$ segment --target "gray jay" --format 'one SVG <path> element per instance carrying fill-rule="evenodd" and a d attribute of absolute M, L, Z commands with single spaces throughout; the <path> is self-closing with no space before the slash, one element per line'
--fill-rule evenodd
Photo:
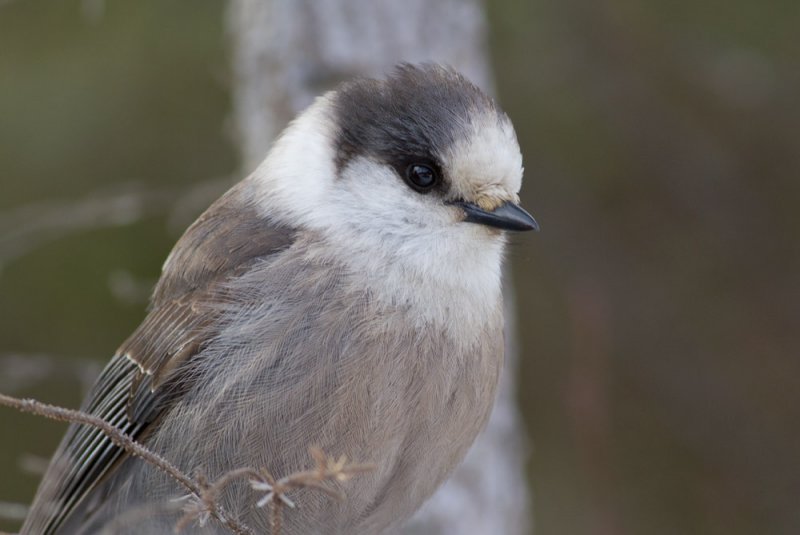
<path fill-rule="evenodd" d="M 291 497 L 299 507 L 284 514 L 283 534 L 378 534 L 395 528 L 417 510 L 460 462 L 490 414 L 503 358 L 503 313 L 500 273 L 506 232 L 536 229 L 536 221 L 517 204 L 522 174 L 521 152 L 510 120 L 489 97 L 454 70 L 436 65 L 404 65 L 383 79 L 356 79 L 321 97 L 286 128 L 258 169 L 217 200 L 184 234 L 166 260 L 146 318 L 118 350 L 89 393 L 82 410 L 103 418 L 190 474 L 202 472 L 210 481 L 237 467 L 266 467 L 277 478 L 309 467 L 308 447 L 314 445 L 331 454 L 374 463 L 377 469 L 345 484 L 346 501 L 339 503 L 312 489 L 300 489 Z M 156 468 L 124 452 L 94 428 L 71 425 L 43 478 L 22 534 L 172 533 L 178 514 L 163 505 L 186 491 Z M 260 496 L 243 481 L 228 487 L 218 500 L 229 513 L 260 533 L 269 533 L 269 512 L 255 506 Z M 212 521 L 192 533 L 228 533 Z"/>

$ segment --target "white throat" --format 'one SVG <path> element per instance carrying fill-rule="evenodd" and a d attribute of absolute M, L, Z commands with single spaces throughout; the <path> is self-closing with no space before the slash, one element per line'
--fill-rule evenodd
<path fill-rule="evenodd" d="M 456 212 L 433 198 L 415 193 L 386 166 L 365 158 L 356 158 L 337 176 L 333 146 L 334 132 L 325 97 L 321 97 L 286 130 L 252 177 L 258 205 L 265 216 L 294 227 L 308 228 L 323 237 L 325 245 L 315 252 L 347 266 L 357 282 L 370 290 L 376 300 L 391 308 L 408 307 L 420 327 L 433 324 L 461 342 L 471 343 L 500 308 L 501 292 L 501 266 L 505 239 L 499 232 L 456 219 Z"/>

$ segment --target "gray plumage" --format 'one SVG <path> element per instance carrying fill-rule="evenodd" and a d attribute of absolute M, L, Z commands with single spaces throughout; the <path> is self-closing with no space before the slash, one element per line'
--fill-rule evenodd
<path fill-rule="evenodd" d="M 499 280 L 503 235 L 507 206 L 514 206 L 521 173 L 519 153 L 508 119 L 476 88 L 453 71 L 435 66 L 403 66 L 385 81 L 360 80 L 320 99 L 289 128 L 260 169 L 223 196 L 186 231 L 166 262 L 147 317 L 111 360 L 88 396 L 83 408 L 117 425 L 188 473 L 201 472 L 211 480 L 236 467 L 266 467 L 278 477 L 310 467 L 308 447 L 316 444 L 329 454 L 375 463 L 378 469 L 343 485 L 347 500 L 341 504 L 311 489 L 291 495 L 300 508 L 286 512 L 282 534 L 378 533 L 397 526 L 421 505 L 458 464 L 489 416 L 502 360 L 502 308 Z M 170 500 L 185 493 L 174 481 L 142 461 L 128 456 L 96 430 L 72 425 L 63 440 L 42 483 L 22 533 L 171 533 L 179 516 Z M 220 502 L 228 512 L 260 533 L 269 533 L 269 512 L 254 506 L 259 496 L 242 480 L 221 495 Z M 406 185 L 406 168 L 421 161 L 439 177 L 434 187 L 421 193 Z M 214 521 L 191 532 L 225 533 Z M 494 223 L 469 224 L 472 212 Z M 493 144 L 483 158 L 475 143 Z"/>

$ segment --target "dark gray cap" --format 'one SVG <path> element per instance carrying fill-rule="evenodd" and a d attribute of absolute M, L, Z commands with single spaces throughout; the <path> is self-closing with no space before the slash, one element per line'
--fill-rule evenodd
<path fill-rule="evenodd" d="M 337 170 L 344 168 L 351 159 L 357 156 L 368 156 L 388 163 L 400 171 L 412 162 L 424 161 L 441 167 L 441 156 L 457 141 L 470 135 L 472 121 L 475 116 L 495 116 L 500 123 L 508 121 L 507 117 L 484 92 L 453 69 L 435 64 L 399 64 L 384 80 L 360 78 L 341 86 L 332 99 L 338 129 L 335 142 Z"/>

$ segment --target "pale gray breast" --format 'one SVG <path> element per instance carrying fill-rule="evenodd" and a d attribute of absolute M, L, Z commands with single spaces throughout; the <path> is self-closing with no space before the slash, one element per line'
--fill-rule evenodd
<path fill-rule="evenodd" d="M 435 489 L 464 454 L 489 414 L 502 356 L 501 317 L 489 318 L 484 344 L 459 351 L 433 327 L 420 330 L 411 327 L 413 310 L 377 308 L 368 288 L 358 287 L 358 278 L 338 264 L 310 259 L 307 247 L 320 247 L 315 236 L 300 233 L 290 249 L 258 264 L 231 283 L 228 302 L 218 303 L 224 319 L 218 336 L 194 361 L 197 385 L 174 406 L 149 444 L 190 473 L 198 469 L 213 479 L 232 468 L 265 466 L 278 477 L 310 467 L 309 446 L 315 445 L 336 456 L 343 454 L 354 460 L 375 462 L 379 469 L 344 486 L 348 501 L 342 505 L 314 491 L 301 491 L 294 497 L 302 507 L 286 513 L 285 535 L 314 533 L 316 525 L 321 533 L 373 533 L 411 513 Z M 267 513 L 252 506 L 259 497 L 244 484 L 232 487 L 223 502 L 255 528 L 267 532 Z M 160 475 L 140 464 L 129 484 L 132 493 L 161 500 L 178 491 Z"/>
<path fill-rule="evenodd" d="M 155 293 L 153 310 L 105 370 L 85 405 L 102 417 L 115 420 L 189 474 L 199 470 L 212 480 L 231 468 L 265 466 L 278 477 L 311 466 L 308 447 L 315 444 L 329 453 L 378 464 L 376 472 L 347 484 L 345 505 L 314 492 L 301 491 L 294 498 L 304 506 L 287 514 L 284 535 L 313 533 L 316 525 L 325 533 L 374 533 L 414 511 L 462 457 L 488 415 L 502 357 L 500 302 L 486 320 L 485 333 L 473 347 L 457 347 L 434 325 L 414 329 L 417 310 L 376 306 L 372 289 L 362 286 L 363 278 L 335 260 L 337 251 L 326 251 L 324 239 L 310 232 L 276 227 L 235 202 L 243 183 L 210 209 L 180 240 Z M 121 521 L 133 521 L 133 533 L 171 532 L 178 515 L 161 515 L 168 500 L 185 491 L 140 460 L 128 458 L 98 433 L 72 426 L 53 465 L 66 464 L 68 472 L 49 471 L 24 533 L 60 532 L 92 534 L 105 527 L 122 534 Z M 267 512 L 253 508 L 258 496 L 242 481 L 223 496 L 225 506 L 261 532 L 267 532 Z M 242 240 L 242 224 L 250 229 Z M 138 366 L 152 373 L 143 377 Z"/>

